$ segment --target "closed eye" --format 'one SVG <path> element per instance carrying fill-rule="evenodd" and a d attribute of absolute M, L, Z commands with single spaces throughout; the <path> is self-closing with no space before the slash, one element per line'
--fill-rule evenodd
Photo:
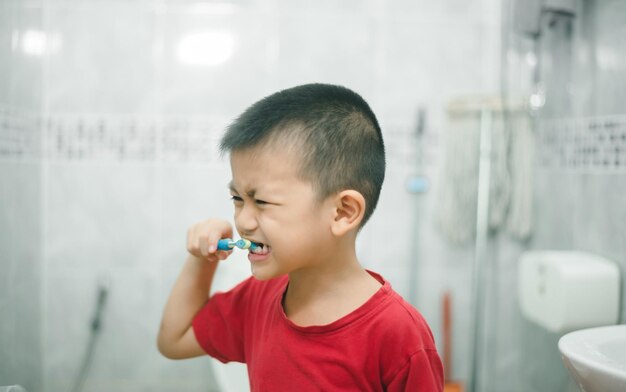
<path fill-rule="evenodd" d="M 240 197 L 235 195 L 232 195 L 231 198 L 232 201 L 235 202 L 241 202 L 244 200 Z"/>
<path fill-rule="evenodd" d="M 269 203 L 263 200 L 260 200 L 256 199 L 255 202 L 258 205 L 265 205 L 269 204 Z"/>

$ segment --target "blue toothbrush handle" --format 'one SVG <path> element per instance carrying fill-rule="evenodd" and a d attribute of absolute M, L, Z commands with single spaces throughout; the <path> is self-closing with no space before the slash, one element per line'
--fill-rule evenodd
<path fill-rule="evenodd" d="M 234 241 L 231 239 L 229 238 L 225 238 L 227 239 L 222 239 L 218 241 L 217 248 L 219 250 L 223 250 L 225 251 L 232 250 L 235 245 Z"/>

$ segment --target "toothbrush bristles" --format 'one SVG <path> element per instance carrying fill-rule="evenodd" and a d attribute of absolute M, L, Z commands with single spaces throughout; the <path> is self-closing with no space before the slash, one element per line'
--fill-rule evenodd
<path fill-rule="evenodd" d="M 253 250 L 259 247 L 259 245 L 249 240 L 245 239 L 241 238 L 243 239 L 238 240 L 235 245 L 239 248 L 242 249 L 248 249 L 252 251 Z"/>

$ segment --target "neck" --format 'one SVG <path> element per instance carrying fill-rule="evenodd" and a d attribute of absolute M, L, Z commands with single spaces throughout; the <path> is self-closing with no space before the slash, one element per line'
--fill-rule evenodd
<path fill-rule="evenodd" d="M 283 300 L 283 308 L 287 316 L 295 323 L 302 326 L 328 324 L 346 315 L 363 304 L 380 288 L 381 284 L 364 270 L 359 263 L 353 248 L 346 252 L 335 252 L 332 257 L 326 257 L 317 265 L 294 271 L 289 274 L 289 285 Z"/>
<path fill-rule="evenodd" d="M 293 271 L 289 275 L 289 291 L 307 293 L 326 292 L 336 286 L 342 286 L 346 280 L 360 275 L 365 272 L 359 263 L 354 248 L 343 251 L 339 251 L 335 250 L 330 254 L 319 255 L 323 259 L 315 265 Z"/>

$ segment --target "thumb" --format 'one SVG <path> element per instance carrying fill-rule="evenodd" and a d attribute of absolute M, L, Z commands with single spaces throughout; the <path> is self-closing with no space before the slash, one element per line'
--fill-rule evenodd
<path fill-rule="evenodd" d="M 231 238 L 233 233 L 232 228 L 228 222 L 222 221 L 224 222 L 218 222 L 216 228 L 209 233 L 208 240 L 208 249 L 209 253 L 215 253 L 217 250 L 217 245 L 219 240 L 225 238 Z"/>

